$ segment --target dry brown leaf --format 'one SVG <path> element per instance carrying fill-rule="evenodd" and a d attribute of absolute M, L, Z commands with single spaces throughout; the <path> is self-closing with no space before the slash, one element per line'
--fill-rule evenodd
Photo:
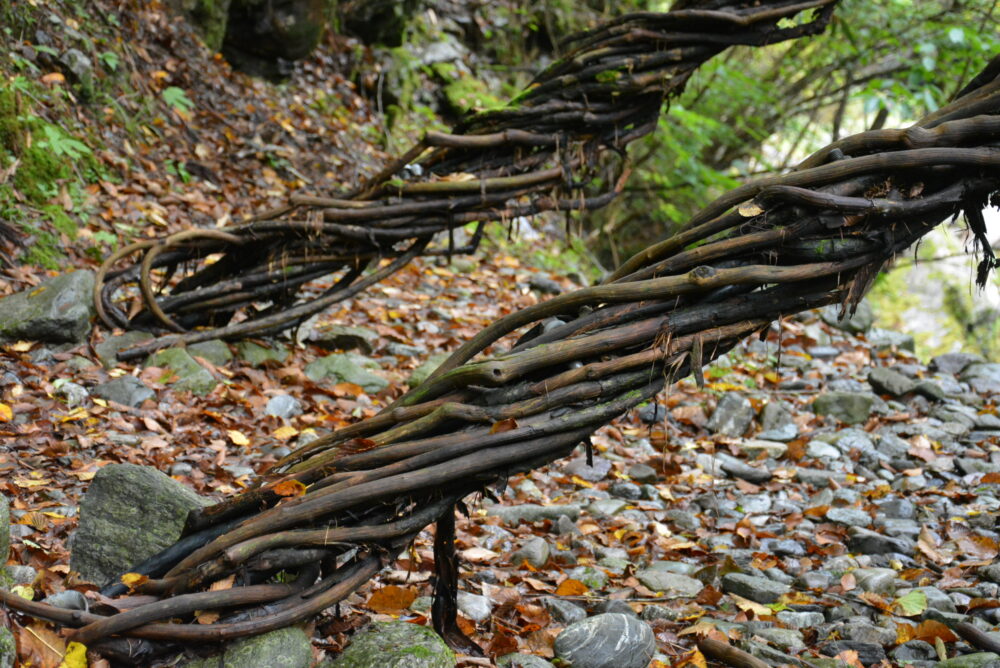
<path fill-rule="evenodd" d="M 304 495 L 307 490 L 307 486 L 303 483 L 297 480 L 291 479 L 287 479 L 276 484 L 270 489 L 276 494 L 283 497 L 295 497 Z"/>
<path fill-rule="evenodd" d="M 408 608 L 418 596 L 415 588 L 392 585 L 388 585 L 373 593 L 366 605 L 376 612 L 387 614 L 396 614 Z"/>
<path fill-rule="evenodd" d="M 582 582 L 576 579 L 568 578 L 559 584 L 554 593 L 558 596 L 579 596 L 584 594 L 588 591 L 588 587 Z"/>

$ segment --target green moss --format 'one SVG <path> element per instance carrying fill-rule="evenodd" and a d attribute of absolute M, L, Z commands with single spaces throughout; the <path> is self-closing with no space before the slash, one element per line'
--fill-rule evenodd
<path fill-rule="evenodd" d="M 59 270 L 64 264 L 65 256 L 59 249 L 61 244 L 58 236 L 45 230 L 35 229 L 28 225 L 22 224 L 22 228 L 28 233 L 32 235 L 32 242 L 21 257 L 23 261 L 29 264 L 35 264 L 51 270 Z"/>

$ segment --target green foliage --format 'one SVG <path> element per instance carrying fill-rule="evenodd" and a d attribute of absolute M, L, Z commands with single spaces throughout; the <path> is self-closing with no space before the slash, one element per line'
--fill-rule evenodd
<path fill-rule="evenodd" d="M 170 106 L 177 111 L 186 113 L 191 111 L 195 106 L 183 89 L 172 86 L 164 89 L 161 93 L 162 99 Z"/>
<path fill-rule="evenodd" d="M 57 157 L 66 157 L 72 160 L 76 160 L 86 155 L 90 155 L 91 151 L 87 145 L 71 137 L 63 129 L 47 124 L 41 127 L 45 138 L 37 142 L 41 148 L 49 150 Z"/>

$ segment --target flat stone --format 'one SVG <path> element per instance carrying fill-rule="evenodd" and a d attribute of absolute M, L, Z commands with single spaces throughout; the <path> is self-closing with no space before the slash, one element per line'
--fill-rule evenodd
<path fill-rule="evenodd" d="M 714 458 L 725 473 L 731 476 L 746 480 L 755 484 L 761 484 L 768 481 L 772 478 L 771 472 L 764 468 L 755 467 L 725 453 L 717 453 Z"/>
<path fill-rule="evenodd" d="M 875 554 L 882 554 L 897 553 L 911 555 L 916 545 L 911 539 L 889 537 L 861 527 L 852 527 L 849 531 L 848 547 L 853 552 L 870 555 Z"/>
<path fill-rule="evenodd" d="M 93 296 L 94 274 L 88 270 L 79 270 L 44 280 L 35 287 L 0 299 L 0 341 L 15 341 L 22 340 L 58 343 L 77 343 L 85 341 L 90 329 L 90 321 L 94 314 Z"/>
<path fill-rule="evenodd" d="M 598 482 L 602 480 L 607 476 L 611 469 L 611 462 L 605 458 L 593 456 L 592 466 L 588 465 L 586 457 L 578 457 L 566 462 L 563 466 L 564 473 L 568 476 L 575 476 L 589 482 Z"/>
<path fill-rule="evenodd" d="M 636 572 L 635 577 L 647 588 L 657 593 L 657 596 L 667 599 L 680 598 L 693 598 L 704 588 L 704 584 L 699 580 L 683 575 L 656 569 L 644 569 Z"/>
<path fill-rule="evenodd" d="M 227 645 L 222 653 L 210 657 L 182 663 L 183 668 L 216 668 L 220 666 L 232 666 L 238 668 L 254 666 L 280 666 L 284 668 L 308 668 L 313 664 L 312 641 L 300 627 L 287 627 L 256 636 L 238 639 Z"/>
<path fill-rule="evenodd" d="M 520 504 L 516 506 L 507 506 L 495 505 L 488 508 L 487 515 L 500 517 L 505 524 L 519 524 L 523 522 L 533 522 L 546 519 L 555 520 L 564 515 L 575 521 L 579 518 L 581 511 L 580 506 L 567 504 L 544 506 L 536 504 Z"/>
<path fill-rule="evenodd" d="M 957 609 L 953 600 L 943 591 L 935 587 L 929 586 L 915 588 L 914 590 L 923 592 L 926 597 L 928 607 L 947 613 L 957 613 Z"/>
<path fill-rule="evenodd" d="M 655 483 L 659 478 L 659 477 L 655 469 L 645 464 L 638 463 L 631 466 L 628 470 L 628 474 L 631 479 L 639 483 Z"/>
<path fill-rule="evenodd" d="M 737 573 L 729 573 L 722 578 L 722 587 L 725 592 L 734 594 L 762 604 L 767 604 L 777 602 L 781 596 L 790 592 L 792 587 L 767 578 Z"/>
<path fill-rule="evenodd" d="M 868 513 L 858 508 L 842 507 L 835 507 L 829 509 L 826 514 L 826 518 L 832 522 L 849 526 L 866 527 L 872 525 L 872 518 Z"/>
<path fill-rule="evenodd" d="M 922 640 L 912 640 L 900 645 L 890 652 L 890 658 L 896 662 L 901 664 L 904 662 L 937 660 L 937 655 L 934 646 L 927 642 Z"/>
<path fill-rule="evenodd" d="M 826 622 L 822 613 L 816 612 L 799 612 L 788 610 L 784 610 L 777 614 L 778 619 L 787 626 L 794 629 L 800 629 L 813 628 Z"/>
<path fill-rule="evenodd" d="M 994 363 L 972 363 L 963 370 L 960 375 L 960 379 L 969 384 L 974 391 L 983 394 L 995 394 L 1000 393 L 1000 364 Z"/>
<path fill-rule="evenodd" d="M 384 378 L 371 372 L 364 368 L 348 355 L 344 354 L 332 354 L 315 360 L 307 365 L 305 369 L 305 375 L 316 383 L 324 379 L 330 379 L 337 383 L 344 382 L 360 386 L 367 393 L 374 394 L 388 386 L 389 382 Z"/>
<path fill-rule="evenodd" d="M 872 327 L 866 335 L 866 338 L 869 345 L 877 351 L 890 350 L 894 349 L 899 350 L 906 350 L 913 353 L 915 349 L 915 339 L 911 334 L 878 328 Z"/>
<path fill-rule="evenodd" d="M 618 613 L 605 613 L 572 624 L 556 637 L 554 648 L 556 656 L 576 668 L 646 668 L 656 652 L 656 644 L 652 631 L 646 623 L 634 617 Z"/>
<path fill-rule="evenodd" d="M 914 381 L 902 374 L 890 368 L 882 367 L 875 367 L 869 372 L 868 381 L 877 394 L 888 394 L 894 396 L 902 396 L 911 392 L 915 389 L 916 385 Z"/>
<path fill-rule="evenodd" d="M 567 625 L 586 619 L 587 615 L 586 611 L 580 606 L 568 601 L 555 597 L 546 597 L 543 601 L 553 619 L 560 624 Z"/>
<path fill-rule="evenodd" d="M 95 396 L 127 406 L 133 407 L 141 405 L 144 401 L 155 398 L 155 392 L 136 377 L 129 375 L 125 375 L 97 386 L 92 390 Z"/>
<path fill-rule="evenodd" d="M 126 464 L 112 464 L 103 467 L 97 472 L 81 502 L 79 527 L 71 538 L 71 567 L 86 579 L 101 585 L 115 579 L 135 565 L 173 544 L 179 537 L 189 511 L 210 504 L 211 500 L 202 498 L 180 483 L 153 468 Z"/>
<path fill-rule="evenodd" d="M 1000 660 L 1000 655 L 990 652 L 978 652 L 954 657 L 935 663 L 935 668 L 982 668 L 988 665 L 993 665 L 993 662 Z"/>
<path fill-rule="evenodd" d="M 846 482 L 846 474 L 834 471 L 806 468 L 801 467 L 796 469 L 795 477 L 799 481 L 820 488 L 824 488 L 829 487 L 832 481 L 842 484 Z"/>
<path fill-rule="evenodd" d="M 875 395 L 870 393 L 837 391 L 830 391 L 816 397 L 812 405 L 815 414 L 829 416 L 848 424 L 856 424 L 865 422 L 871 414 L 875 401 Z"/>
<path fill-rule="evenodd" d="M 201 357 L 216 366 L 221 366 L 233 359 L 233 355 L 226 343 L 218 339 L 187 345 L 187 350 L 192 357 Z"/>
<path fill-rule="evenodd" d="M 654 401 L 644 404 L 637 409 L 638 416 L 643 423 L 648 424 L 655 424 L 663 421 L 666 415 L 666 407 L 662 404 L 658 403 Z"/>
<path fill-rule="evenodd" d="M 106 368 L 113 368 L 118 364 L 117 353 L 127 348 L 143 343 L 152 339 L 152 334 L 141 331 L 134 330 L 128 331 L 121 335 L 109 337 L 100 343 L 96 344 L 94 348 L 100 362 Z"/>
<path fill-rule="evenodd" d="M 853 313 L 848 307 L 842 319 L 841 314 L 842 306 L 838 304 L 827 306 L 820 311 L 820 318 L 829 325 L 846 332 L 856 334 L 867 332 L 874 322 L 874 314 L 870 305 L 867 300 L 862 300 L 857 306 Z"/>
<path fill-rule="evenodd" d="M 457 592 L 457 603 L 459 611 L 467 617 L 478 623 L 483 622 L 490 618 L 493 606 L 492 602 L 488 597 L 463 591 Z"/>
<path fill-rule="evenodd" d="M 891 595 L 895 593 L 898 573 L 892 569 L 888 568 L 860 568 L 852 571 L 858 588 L 863 591 L 870 592 L 882 595 Z"/>
<path fill-rule="evenodd" d="M 380 336 L 372 330 L 364 327 L 348 326 L 324 323 L 313 328 L 308 338 L 311 341 L 325 348 L 346 351 L 358 349 L 364 354 L 371 354 Z"/>
<path fill-rule="evenodd" d="M 916 516 L 916 507 L 914 503 L 908 499 L 895 497 L 897 498 L 885 499 L 881 503 L 876 502 L 880 511 L 888 518 L 905 519 L 914 519 Z"/>
<path fill-rule="evenodd" d="M 746 453 L 751 457 L 759 456 L 763 452 L 768 456 L 776 459 L 782 457 L 787 452 L 788 447 L 785 443 L 781 442 L 757 439 L 750 439 L 735 444 L 736 448 Z"/>
<path fill-rule="evenodd" d="M 211 392 L 217 385 L 217 381 L 207 369 L 201 365 L 183 348 L 169 348 L 164 350 L 157 351 L 146 360 L 144 367 L 161 367 L 170 371 L 177 377 L 170 386 L 174 391 L 189 391 L 197 395 L 205 395 Z"/>
<path fill-rule="evenodd" d="M 628 503 L 621 499 L 600 499 L 590 504 L 587 508 L 588 512 L 595 518 L 608 518 L 619 514 L 626 509 Z"/>
<path fill-rule="evenodd" d="M 986 361 L 981 355 L 963 352 L 947 353 L 933 357 L 930 362 L 929 367 L 932 371 L 953 374 L 959 374 L 968 366 L 973 363 L 982 363 Z"/>
<path fill-rule="evenodd" d="M 540 657 L 534 655 L 517 653 L 512 653 L 500 657 L 496 659 L 496 665 L 500 668 L 554 668 L 553 664 Z"/>
<path fill-rule="evenodd" d="M 524 545 L 512 555 L 511 562 L 516 566 L 526 562 L 537 569 L 543 568 L 549 559 L 550 553 L 550 548 L 548 543 L 543 538 L 535 536 L 526 541 Z"/>
<path fill-rule="evenodd" d="M 669 509 L 664 514 L 665 519 L 671 522 L 682 529 L 689 531 L 694 531 L 701 527 L 701 521 L 695 513 L 679 509 Z"/>
<path fill-rule="evenodd" d="M 838 640 L 821 645 L 819 650 L 828 656 L 836 656 L 842 652 L 852 650 L 858 653 L 858 657 L 861 663 L 865 666 L 870 666 L 880 662 L 886 660 L 886 654 L 882 646 L 877 644 L 850 640 Z"/>
<path fill-rule="evenodd" d="M 567 574 L 569 578 L 577 580 L 581 582 L 591 589 L 598 590 L 602 588 L 607 584 L 608 576 L 603 570 L 590 566 L 579 566 L 569 571 Z"/>
<path fill-rule="evenodd" d="M 303 410 L 301 403 L 297 398 L 287 394 L 279 394 L 271 397 L 268 401 L 265 407 L 265 414 L 271 416 L 281 418 L 290 418 L 302 414 Z"/>
<path fill-rule="evenodd" d="M 816 459 L 837 459 L 842 456 L 842 452 L 834 446 L 822 441 L 814 439 L 808 442 L 806 448 L 806 455 L 811 458 Z"/>
<path fill-rule="evenodd" d="M 804 649 L 805 645 L 802 633 L 793 629 L 786 629 L 774 627 L 766 627 L 755 629 L 751 634 L 764 638 L 783 650 L 788 651 Z"/>
<path fill-rule="evenodd" d="M 705 426 L 710 432 L 734 437 L 741 437 L 746 431 L 755 415 L 753 407 L 747 398 L 736 392 L 728 392 L 720 399 L 715 410 Z"/>
<path fill-rule="evenodd" d="M 329 664 L 331 668 L 454 668 L 455 656 L 442 639 L 428 627 L 400 621 L 386 622 L 375 622 L 353 636 L 349 644 L 342 653 Z"/>
<path fill-rule="evenodd" d="M 241 341 L 236 344 L 236 354 L 239 359 L 255 367 L 263 367 L 269 365 L 283 365 L 290 355 L 288 348 L 280 342 L 272 341 L 265 346 L 252 341 Z"/>

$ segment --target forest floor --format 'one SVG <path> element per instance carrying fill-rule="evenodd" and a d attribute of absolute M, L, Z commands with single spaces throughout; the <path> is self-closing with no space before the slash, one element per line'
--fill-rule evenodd
<path fill-rule="evenodd" d="M 749 341 L 705 371 L 705 388 L 685 379 L 653 403 L 595 434 L 593 467 L 582 454 L 505 482 L 500 507 L 476 498 L 458 525 L 462 572 L 462 625 L 492 656 L 521 651 L 552 658 L 556 633 L 583 614 L 622 610 L 651 624 L 662 664 L 704 666 L 692 638 L 714 628 L 775 663 L 835 655 L 852 665 L 936 659 L 973 651 L 938 619 L 967 619 L 992 632 L 1000 611 L 997 516 L 1000 505 L 1000 424 L 993 398 L 1000 390 L 997 368 L 951 357 L 928 365 L 871 333 L 854 336 L 807 313 L 771 328 L 765 341 Z M 572 267 L 535 266 L 536 259 L 561 255 L 560 245 L 547 238 L 512 246 L 500 228 L 474 261 L 421 260 L 319 321 L 369 328 L 372 370 L 391 384 L 371 394 L 354 384 L 312 380 L 303 373 L 310 362 L 333 352 L 311 341 L 288 341 L 289 358 L 259 367 L 239 359 L 203 364 L 218 384 L 204 397 L 177 390 L 163 369 L 121 363 L 105 368 L 95 347 L 114 333 L 97 328 L 87 345 L 66 348 L 17 341 L 0 348 L 0 490 L 13 502 L 13 564 L 34 568 L 27 579 L 39 598 L 68 589 L 95 590 L 70 571 L 68 545 L 87 484 L 102 466 L 120 461 L 152 466 L 214 499 L 239 490 L 296 444 L 376 412 L 401 392 L 412 370 L 504 315 L 545 298 L 531 287 L 541 275 L 568 291 Z M 21 291 L 68 267 L 88 267 L 127 240 L 198 226 L 220 226 L 276 204 L 297 188 L 331 195 L 382 164 L 380 120 L 346 75 L 346 47 L 331 43 L 297 68 L 290 82 L 278 86 L 249 79 L 208 55 L 183 26 L 151 6 L 120 13 L 89 46 L 97 92 L 83 104 L 79 86 L 50 53 L 81 47 L 79 18 L 56 2 L 18 42 L 8 84 L 21 76 L 22 134 L 41 138 L 49 126 L 81 141 L 83 156 L 47 190 L 34 191 L 0 168 L 4 215 L 26 231 L 30 260 L 4 263 L 0 295 Z M 367 619 L 401 619 L 426 625 L 432 561 L 430 532 L 422 533 L 413 550 L 341 606 L 342 619 L 324 613 L 312 628 L 317 659 L 336 654 Z M 92 390 L 123 374 L 135 376 L 154 394 L 135 409 L 105 400 Z M 267 416 L 267 402 L 277 396 L 291 396 L 302 412 L 288 417 Z M 30 648 L 29 620 L 0 611 Z M 901 379 L 868 381 L 871 369 L 893 367 Z M 30 255 L 46 239 L 54 235 L 56 255 Z M 464 657 L 461 665 L 489 665 L 488 661 Z"/>

